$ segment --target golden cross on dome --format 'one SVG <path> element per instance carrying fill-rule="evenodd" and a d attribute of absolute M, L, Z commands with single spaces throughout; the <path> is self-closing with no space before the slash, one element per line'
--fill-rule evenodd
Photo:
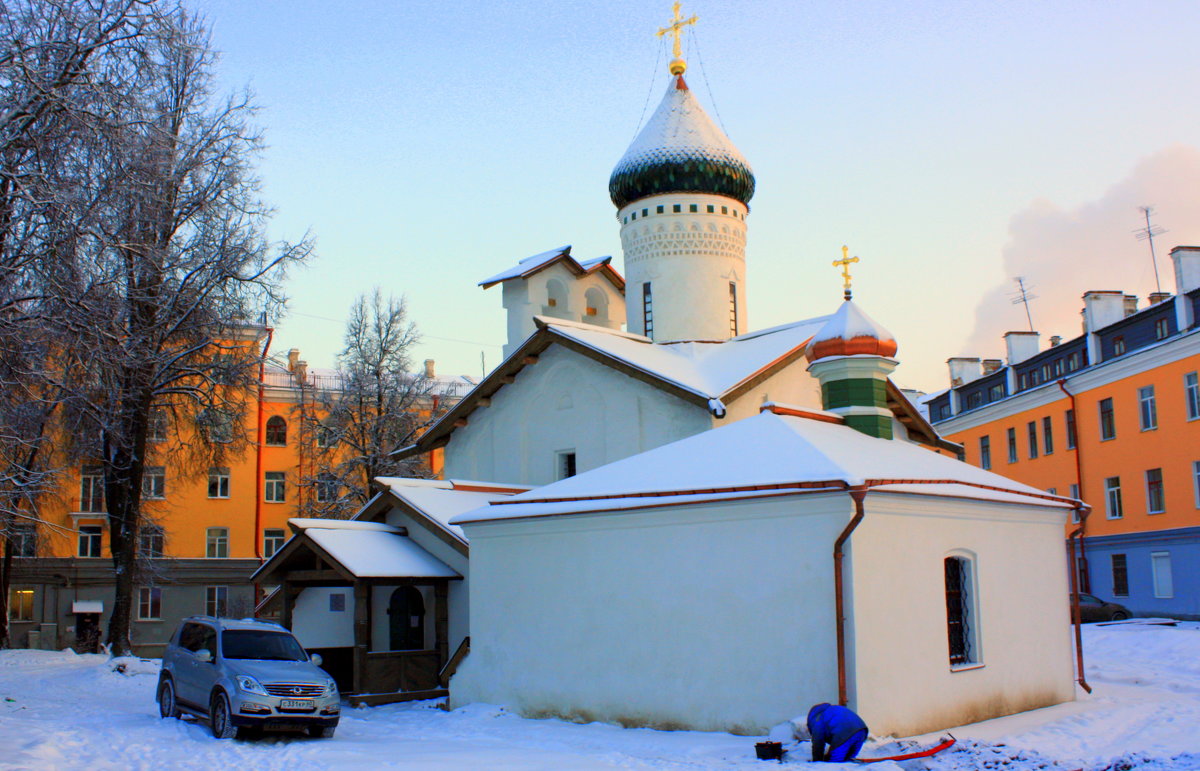
<path fill-rule="evenodd" d="M 698 17 L 694 15 L 687 19 L 683 19 L 680 13 L 681 3 L 677 0 L 673 5 L 674 16 L 672 22 L 668 27 L 660 28 L 656 34 L 657 37 L 662 37 L 668 33 L 673 35 L 673 59 L 670 63 L 669 68 L 672 75 L 682 75 L 686 68 L 686 63 L 682 58 L 680 38 L 684 26 L 692 25 L 697 21 Z"/>
<path fill-rule="evenodd" d="M 848 257 L 849 247 L 844 245 L 842 248 L 843 255 L 842 259 L 832 262 L 833 267 L 842 267 L 842 276 L 844 280 L 844 300 L 851 300 L 851 276 L 849 270 L 849 266 L 860 261 L 858 256 L 852 257 Z"/>

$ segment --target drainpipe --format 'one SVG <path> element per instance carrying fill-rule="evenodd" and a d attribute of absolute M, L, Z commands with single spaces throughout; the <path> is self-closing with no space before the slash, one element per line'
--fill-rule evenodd
<path fill-rule="evenodd" d="M 835 607 L 839 705 L 846 706 L 848 700 L 847 696 L 845 638 L 845 621 L 843 571 L 843 546 L 860 523 L 865 515 L 864 500 L 868 490 L 865 485 L 849 489 L 849 493 L 854 502 L 855 514 L 835 542 L 833 553 L 834 565 Z"/>
<path fill-rule="evenodd" d="M 267 338 L 261 353 L 257 394 L 257 420 L 256 453 L 255 514 L 254 553 L 261 565 L 264 561 L 262 551 L 262 533 L 263 463 L 262 453 L 264 440 L 264 398 L 265 362 L 273 337 L 273 328 L 267 327 Z M 256 608 L 262 600 L 260 585 L 256 582 L 254 587 Z"/>
<path fill-rule="evenodd" d="M 1076 428 L 1074 454 L 1075 452 L 1076 484 L 1081 500 L 1084 492 L 1082 473 L 1081 444 L 1078 430 L 1079 420 L 1079 413 L 1076 407 L 1075 395 L 1068 390 L 1066 386 L 1067 380 L 1064 378 L 1057 381 L 1058 388 L 1069 398 L 1072 413 L 1075 417 L 1075 424 Z M 1080 537 L 1078 542 L 1079 546 L 1079 560 L 1086 569 L 1087 563 L 1084 538 L 1086 519 L 1081 519 L 1077 533 Z M 1083 589 L 1090 589 L 1086 585 Z"/>
<path fill-rule="evenodd" d="M 1085 676 L 1081 629 L 1081 615 L 1079 590 L 1077 585 L 1078 573 L 1076 558 L 1075 539 L 1083 533 L 1090 510 L 1087 506 L 1081 504 L 1075 508 L 1079 514 L 1080 526 L 1069 535 L 1069 543 L 1070 557 L 1069 561 L 1071 594 L 1072 600 L 1072 619 L 1074 627 L 1076 656 L 1077 662 L 1077 682 L 1089 694 L 1093 691 L 1086 681 Z"/>

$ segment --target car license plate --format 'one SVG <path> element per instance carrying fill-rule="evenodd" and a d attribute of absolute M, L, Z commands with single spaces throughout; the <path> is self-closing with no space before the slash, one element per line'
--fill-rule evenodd
<path fill-rule="evenodd" d="M 284 710 L 310 711 L 315 709 L 315 701 L 304 699 L 282 699 L 279 704 L 279 709 Z"/>

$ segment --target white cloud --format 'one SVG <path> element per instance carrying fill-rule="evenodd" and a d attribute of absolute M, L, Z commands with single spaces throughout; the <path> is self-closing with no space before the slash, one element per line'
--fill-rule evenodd
<path fill-rule="evenodd" d="M 1162 291 L 1175 292 L 1170 250 L 1173 246 L 1200 243 L 1200 148 L 1176 144 L 1139 161 L 1131 173 L 1098 198 L 1069 210 L 1040 199 L 1010 219 L 1009 239 L 1002 253 L 1007 282 L 988 291 L 977 306 L 975 325 L 964 346 L 963 355 L 1001 357 L 1004 350 L 1002 336 L 1006 331 L 1028 329 L 1023 307 L 1012 304 L 1016 276 L 1024 276 L 1037 296 L 1031 305 L 1034 326 L 1041 334 L 1044 347 L 1052 334 L 1068 340 L 1081 334 L 1080 311 L 1085 290 L 1119 290 L 1138 295 L 1143 308 L 1148 293 L 1155 291 L 1154 273 L 1146 243 L 1135 239 L 1133 231 L 1145 223 L 1138 206 L 1154 205 L 1153 221 L 1170 231 L 1155 239 Z"/>

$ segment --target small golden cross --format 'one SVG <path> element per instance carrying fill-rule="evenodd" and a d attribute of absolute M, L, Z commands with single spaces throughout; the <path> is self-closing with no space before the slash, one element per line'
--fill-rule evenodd
<path fill-rule="evenodd" d="M 831 264 L 835 267 L 841 267 L 844 281 L 844 298 L 847 300 L 851 299 L 851 276 L 849 270 L 851 264 L 859 262 L 859 257 L 848 257 L 849 247 L 844 245 L 842 248 L 843 256 L 841 260 L 835 261 Z"/>
<path fill-rule="evenodd" d="M 669 33 L 673 35 L 673 59 L 670 64 L 670 72 L 674 75 L 680 75 L 686 70 L 686 62 L 682 59 L 680 38 L 683 27 L 694 24 L 698 18 L 695 14 L 687 19 L 682 19 L 680 13 L 681 3 L 677 0 L 673 6 L 674 15 L 672 23 L 667 27 L 659 29 L 655 36 L 661 37 Z"/>

